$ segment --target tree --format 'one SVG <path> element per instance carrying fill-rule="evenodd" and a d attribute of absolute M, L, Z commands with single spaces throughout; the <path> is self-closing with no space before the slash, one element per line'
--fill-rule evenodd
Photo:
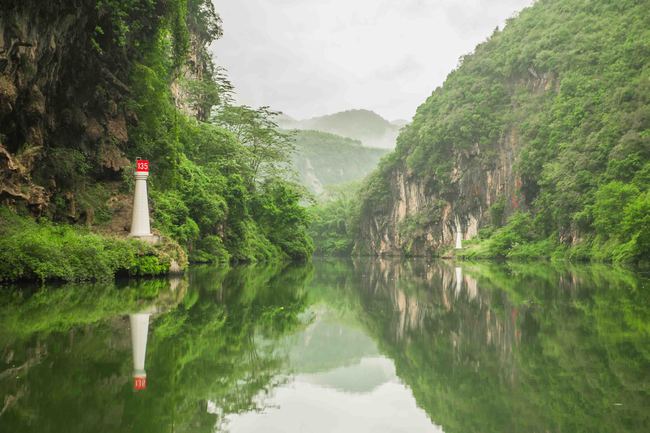
<path fill-rule="evenodd" d="M 280 170 L 285 170 L 295 149 L 294 141 L 292 139 L 292 134 L 281 131 L 273 119 L 282 113 L 273 111 L 267 105 L 256 109 L 246 106 L 224 105 L 218 109 L 214 119 L 216 124 L 232 132 L 237 138 L 250 151 L 249 160 L 253 175 L 252 182 L 280 174 Z"/>

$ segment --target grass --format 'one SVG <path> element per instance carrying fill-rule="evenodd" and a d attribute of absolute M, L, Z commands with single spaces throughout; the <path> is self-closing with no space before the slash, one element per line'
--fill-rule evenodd
<path fill-rule="evenodd" d="M 2 207 L 0 214 L 0 282 L 27 280 L 93 281 L 110 279 L 119 274 L 126 274 L 132 276 L 148 276 L 166 274 L 173 260 L 177 261 L 182 267 L 187 265 L 186 255 L 176 243 L 169 241 L 154 246 L 137 240 L 98 235 L 83 227 L 54 223 L 43 219 L 37 220 L 19 215 L 8 209 Z"/>

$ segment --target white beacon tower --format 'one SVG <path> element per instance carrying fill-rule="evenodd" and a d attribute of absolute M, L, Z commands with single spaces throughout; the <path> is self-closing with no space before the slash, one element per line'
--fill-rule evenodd
<path fill-rule="evenodd" d="M 134 174 L 135 178 L 135 188 L 131 229 L 130 236 L 135 237 L 145 237 L 150 238 L 152 235 L 150 227 L 147 187 L 147 180 L 149 173 L 149 161 L 136 158 L 136 170 Z"/>

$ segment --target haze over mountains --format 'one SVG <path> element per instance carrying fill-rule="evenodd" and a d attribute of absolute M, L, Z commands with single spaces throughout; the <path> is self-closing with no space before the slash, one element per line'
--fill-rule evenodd
<path fill-rule="evenodd" d="M 401 127 L 409 122 L 400 119 L 393 122 L 388 121 L 373 111 L 362 109 L 354 109 L 304 120 L 297 120 L 285 115 L 278 117 L 277 121 L 281 128 L 286 129 L 311 130 L 320 131 L 358 140 L 365 146 L 392 150 L 395 146 L 395 141 Z"/>
<path fill-rule="evenodd" d="M 295 136 L 296 151 L 293 156 L 293 163 L 299 175 L 300 182 L 314 194 L 319 195 L 325 191 L 328 186 L 357 181 L 362 179 L 375 169 L 379 160 L 390 150 L 364 147 L 360 141 L 321 131 L 305 130 L 298 130 Z"/>
<path fill-rule="evenodd" d="M 323 194 L 329 186 L 358 181 L 368 175 L 377 165 L 382 156 L 394 148 L 396 138 L 401 127 L 408 123 L 403 120 L 390 122 L 372 111 L 359 109 L 345 111 L 304 120 L 296 120 L 284 114 L 275 119 L 282 129 L 295 131 L 295 140 L 296 150 L 293 156 L 293 164 L 299 175 L 299 180 L 308 190 L 317 195 Z"/>

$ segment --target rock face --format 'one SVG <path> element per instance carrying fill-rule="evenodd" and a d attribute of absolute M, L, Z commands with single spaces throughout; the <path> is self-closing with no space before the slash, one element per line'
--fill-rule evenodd
<path fill-rule="evenodd" d="M 84 0 L 43 2 L 32 0 L 4 1 L 0 18 L 0 155 L 0 177 L 3 185 L 0 191 L 0 200 L 6 204 L 15 205 L 24 202 L 39 212 L 46 208 L 53 194 L 70 197 L 66 168 L 73 171 L 77 168 L 71 164 L 77 157 L 93 163 L 96 174 L 110 178 L 119 172 L 128 162 L 123 153 L 128 141 L 127 120 L 129 113 L 122 105 L 129 90 L 125 83 L 128 79 L 124 65 L 109 66 L 114 58 L 111 53 L 92 48 L 91 41 L 97 27 L 105 21 L 94 1 Z M 68 202 L 67 207 L 74 207 L 73 202 Z"/>
<path fill-rule="evenodd" d="M 161 0 L 142 2 L 98 2 L 91 0 L 0 0 L 0 157 L 0 204 L 16 207 L 28 206 L 35 215 L 45 212 L 77 221 L 92 219 L 93 202 L 104 202 L 109 197 L 95 192 L 107 185 L 109 189 L 122 182 L 122 171 L 130 165 L 126 155 L 133 146 L 128 133 L 139 121 L 134 109 L 133 66 L 142 62 L 148 45 L 158 37 L 160 28 L 169 14 L 169 4 Z M 189 95 L 181 87 L 181 80 L 200 80 L 206 74 L 213 74 L 214 68 L 206 49 L 206 31 L 197 32 L 195 20 L 190 19 L 187 59 L 172 90 L 178 107 L 199 118 L 208 116 L 202 104 L 194 106 L 188 102 Z"/>
<path fill-rule="evenodd" d="M 604 255 L 613 260 L 647 256 L 644 229 L 628 233 L 621 223 L 603 223 L 602 215 L 629 215 L 629 220 L 640 221 L 632 209 L 641 209 L 649 183 L 646 174 L 649 169 L 647 55 L 642 49 L 621 50 L 621 41 L 643 41 L 648 29 L 648 9 L 633 0 L 618 8 L 606 0 L 596 0 L 586 8 L 582 4 L 557 0 L 545 0 L 526 8 L 460 60 L 459 65 L 417 110 L 412 122 L 401 130 L 394 153 L 384 160 L 365 188 L 356 250 L 358 254 L 401 255 L 436 255 L 453 246 L 456 231 L 466 240 L 489 223 L 495 231 L 486 249 L 499 256 L 534 253 L 526 247 L 536 245 L 534 254 L 548 255 L 552 250 L 583 257 L 596 254 L 603 242 L 613 246 Z M 623 190 L 635 191 L 635 204 L 623 197 Z M 613 244 L 628 245 L 614 253 Z M 520 209 L 524 212 L 516 218 L 507 218 Z M 595 25 L 582 25 L 587 19 Z M 617 209 L 607 208 L 615 201 Z"/>
<path fill-rule="evenodd" d="M 457 232 L 460 231 L 463 241 L 476 236 L 481 228 L 490 224 L 499 225 L 509 215 L 518 210 L 527 209 L 533 197 L 527 191 L 516 166 L 522 146 L 516 125 L 506 129 L 495 143 L 481 145 L 477 143 L 461 151 L 455 150 L 449 154 L 448 159 L 451 164 L 450 174 L 443 184 L 413 171 L 403 159 L 399 159 L 391 166 L 389 171 L 381 173 L 382 182 L 387 190 L 381 202 L 363 205 L 359 233 L 354 250 L 357 255 L 407 256 L 423 256 L 438 255 L 443 251 L 454 246 Z M 558 80 L 554 74 L 533 74 L 534 70 L 525 78 L 513 83 L 512 87 L 541 98 L 549 92 L 557 92 Z"/>
<path fill-rule="evenodd" d="M 361 223 L 360 234 L 355 247 L 358 254 L 393 255 L 436 255 L 441 249 L 453 245 L 458 229 L 462 234 L 462 239 L 468 239 L 477 235 L 479 228 L 490 223 L 494 215 L 489 210 L 496 202 L 503 205 L 502 215 L 508 214 L 525 205 L 525 198 L 521 190 L 521 180 L 513 170 L 518 146 L 516 130 L 511 130 L 498 144 L 496 157 L 487 165 L 481 157 L 481 149 L 478 145 L 466 153 L 455 155 L 450 184 L 442 191 L 429 184 L 426 179 L 416 175 L 404 164 L 398 164 L 391 170 L 388 181 L 389 189 L 388 199 L 381 207 L 366 208 Z"/>

